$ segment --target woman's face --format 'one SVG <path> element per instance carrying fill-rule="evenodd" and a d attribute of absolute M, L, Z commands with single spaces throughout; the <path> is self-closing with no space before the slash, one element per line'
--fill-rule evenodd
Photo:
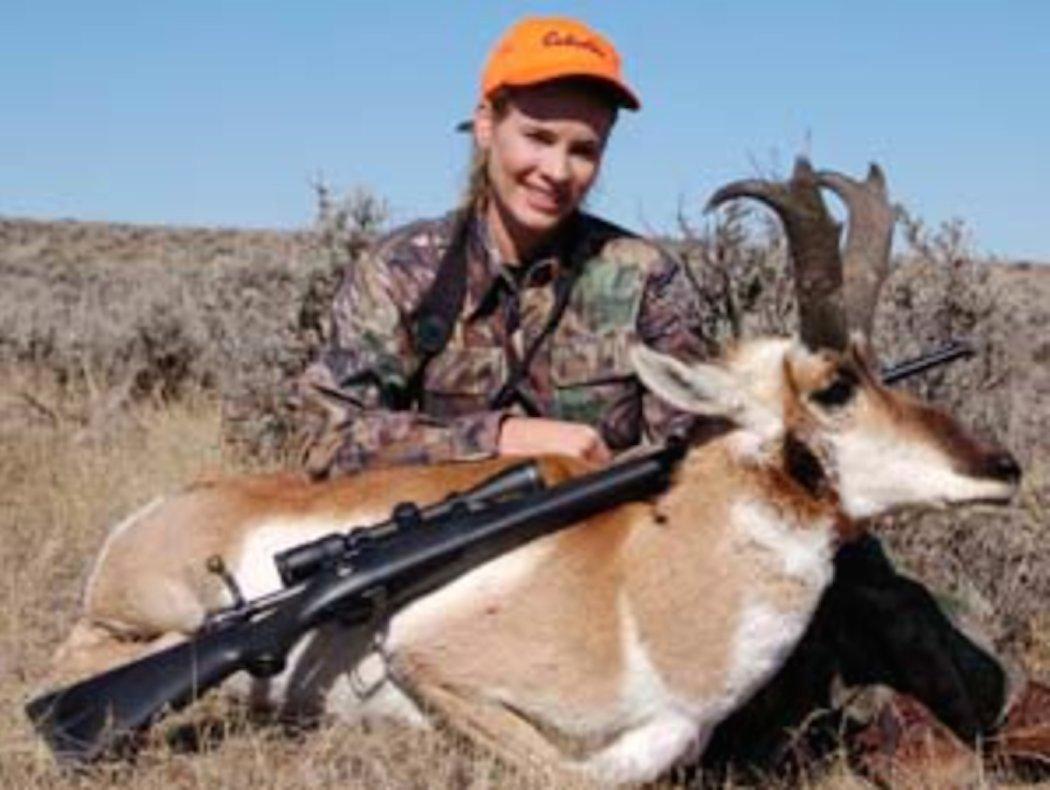
<path fill-rule="evenodd" d="M 541 240 L 580 205 L 597 177 L 606 141 L 615 118 L 615 111 L 608 102 L 578 84 L 553 82 L 515 91 L 510 98 L 506 111 L 498 117 L 488 104 L 479 108 L 475 118 L 476 143 L 488 153 L 488 174 L 493 196 L 503 221 L 512 235 L 535 242 Z"/>

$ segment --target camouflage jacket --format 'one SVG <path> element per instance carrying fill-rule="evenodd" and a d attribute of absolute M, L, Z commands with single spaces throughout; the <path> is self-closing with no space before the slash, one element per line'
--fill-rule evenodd
<path fill-rule="evenodd" d="M 593 217 L 580 214 L 573 255 L 546 254 L 518 266 L 501 265 L 483 221 L 474 217 L 467 236 L 467 286 L 464 306 L 447 346 L 424 367 L 418 400 L 406 408 L 404 392 L 422 362 L 411 341 L 411 316 L 430 287 L 453 230 L 454 213 L 435 220 L 420 221 L 395 230 L 350 266 L 334 300 L 331 339 L 296 386 L 304 430 L 303 463 L 313 477 L 324 477 L 369 466 L 485 458 L 496 454 L 500 423 L 507 415 L 522 414 L 521 404 L 494 411 L 488 403 L 506 380 L 510 368 L 547 325 L 559 279 L 580 265 L 562 320 L 538 348 L 522 387 L 536 414 L 594 425 L 613 451 L 664 435 L 681 416 L 643 391 L 630 366 L 627 349 L 637 341 L 683 358 L 703 356 L 694 298 L 681 266 L 658 246 Z"/>

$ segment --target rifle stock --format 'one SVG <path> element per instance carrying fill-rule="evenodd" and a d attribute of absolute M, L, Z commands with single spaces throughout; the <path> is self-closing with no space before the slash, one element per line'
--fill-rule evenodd
<path fill-rule="evenodd" d="M 321 574 L 278 609 L 257 620 L 246 620 L 196 635 L 177 644 L 33 700 L 25 707 L 29 717 L 60 761 L 91 761 L 148 725 L 166 709 L 182 708 L 241 669 L 263 677 L 283 670 L 285 655 L 321 615 L 321 609 L 328 603 L 332 585 L 339 585 L 345 595 L 353 597 L 372 579 L 334 578 L 334 571 Z M 347 606 L 340 614 L 340 620 L 348 624 L 367 622 L 371 608 Z"/>
<path fill-rule="evenodd" d="M 239 628 L 230 628 L 193 638 L 142 659 L 123 665 L 64 689 L 36 698 L 27 705 L 26 712 L 59 761 L 91 761 L 135 731 L 147 726 L 163 709 L 181 707 L 243 667 L 245 648 Z"/>

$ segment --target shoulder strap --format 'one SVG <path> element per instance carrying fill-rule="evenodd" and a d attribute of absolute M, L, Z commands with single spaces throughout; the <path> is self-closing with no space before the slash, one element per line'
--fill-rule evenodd
<path fill-rule="evenodd" d="M 392 408 L 405 409 L 421 403 L 425 372 L 431 360 L 442 352 L 447 345 L 464 305 L 467 286 L 467 249 L 472 211 L 466 207 L 454 216 L 450 240 L 438 265 L 433 283 L 410 318 L 410 331 L 412 343 L 420 359 L 416 369 L 409 378 L 403 391 L 388 400 Z"/>
<path fill-rule="evenodd" d="M 447 344 L 464 305 L 467 286 L 467 247 L 472 212 L 467 208 L 455 216 L 449 243 L 438 266 L 432 286 L 424 296 L 412 317 L 412 340 L 417 351 L 424 359 L 438 355 Z"/>

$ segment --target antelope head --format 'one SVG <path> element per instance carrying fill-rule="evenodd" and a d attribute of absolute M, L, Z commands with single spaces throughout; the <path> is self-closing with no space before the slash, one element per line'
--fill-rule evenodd
<path fill-rule="evenodd" d="M 792 257 L 800 325 L 798 339 L 761 339 L 742 342 L 711 363 L 688 365 L 640 346 L 632 354 L 637 373 L 649 389 L 679 409 L 732 421 L 738 428 L 730 438 L 745 462 L 779 466 L 812 493 L 835 499 L 843 514 L 853 520 L 864 519 L 905 507 L 933 507 L 977 501 L 1004 502 L 1015 493 L 1022 472 L 1008 451 L 975 439 L 949 415 L 881 382 L 869 341 L 877 293 L 888 271 L 893 219 L 882 172 L 874 164 L 863 183 L 837 173 L 816 172 L 801 158 L 787 183 L 752 180 L 736 182 L 717 191 L 710 204 L 747 196 L 772 207 L 785 225 Z M 840 196 L 850 213 L 844 257 L 839 250 L 839 228 L 826 210 L 819 188 L 828 187 Z"/>

